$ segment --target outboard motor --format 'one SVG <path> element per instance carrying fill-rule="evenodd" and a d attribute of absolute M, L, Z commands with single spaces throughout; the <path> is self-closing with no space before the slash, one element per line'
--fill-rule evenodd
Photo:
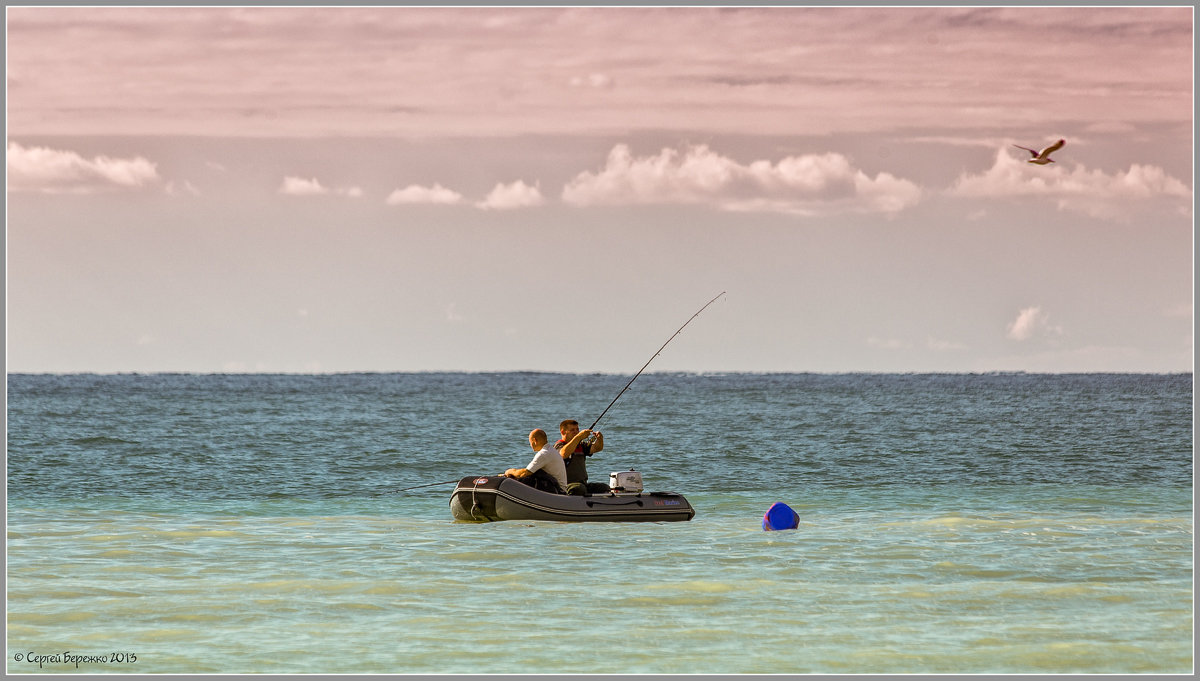
<path fill-rule="evenodd" d="M 641 473 L 631 469 L 630 471 L 620 472 L 610 472 L 609 486 L 613 493 L 617 495 L 629 495 L 640 494 L 643 490 L 643 485 Z"/>

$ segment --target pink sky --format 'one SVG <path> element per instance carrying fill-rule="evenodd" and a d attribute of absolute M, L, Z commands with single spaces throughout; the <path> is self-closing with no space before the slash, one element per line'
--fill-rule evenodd
<path fill-rule="evenodd" d="M 659 8 L 225 9 L 9 8 L 9 134 L 393 135 L 616 134 L 636 129 L 678 129 L 783 134 L 889 130 L 938 124 L 949 136 L 954 130 L 1068 119 L 1086 111 L 1096 129 L 1148 121 L 1190 125 L 1191 73 L 1182 67 L 1191 57 L 1191 8 L 994 8 L 779 8 L 771 9 Z"/>
<path fill-rule="evenodd" d="M 663 370 L 1190 370 L 1192 345 L 1192 8 L 392 8 L 8 8 L 9 359 L 12 370 L 346 370 L 465 369 L 630 370 L 698 305 L 723 289 L 731 298 L 693 347 L 661 360 Z M 601 301 L 605 329 L 564 349 L 516 322 L 532 306 L 550 322 L 573 301 Z M 564 239 L 587 249 L 579 277 L 546 283 L 514 266 L 533 247 L 546 269 L 565 256 Z M 1061 137 L 1069 140 L 1050 166 L 1031 166 L 1013 145 L 1040 146 Z M 334 342 L 347 329 L 359 329 L 353 353 Z M 204 252 L 208 267 L 180 259 L 186 252 Z M 381 313 L 380 290 L 395 296 Z"/>

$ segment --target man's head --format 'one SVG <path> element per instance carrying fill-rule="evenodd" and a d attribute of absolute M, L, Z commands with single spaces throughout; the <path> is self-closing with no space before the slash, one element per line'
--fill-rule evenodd
<path fill-rule="evenodd" d="M 530 446 L 536 451 L 540 450 L 547 444 L 548 440 L 547 434 L 543 429 L 538 428 L 531 431 L 528 438 Z"/>
<path fill-rule="evenodd" d="M 580 431 L 578 421 L 569 419 L 561 422 L 560 425 L 560 432 L 563 438 L 570 439 Z"/>

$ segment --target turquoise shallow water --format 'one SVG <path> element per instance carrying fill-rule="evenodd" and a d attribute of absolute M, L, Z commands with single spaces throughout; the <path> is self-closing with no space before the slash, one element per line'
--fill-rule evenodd
<path fill-rule="evenodd" d="M 601 425 L 609 446 L 589 467 L 594 476 L 636 466 L 651 489 L 682 491 L 698 512 L 684 523 L 454 523 L 448 511 L 450 484 L 396 493 L 401 488 L 525 463 L 524 434 L 534 425 L 551 428 L 563 413 L 589 423 L 629 377 L 539 374 L 339 376 L 9 376 L 7 671 L 120 673 L 267 672 L 395 673 L 1184 673 L 1192 671 L 1192 376 L 643 376 Z M 785 501 L 802 515 L 797 531 L 763 533 L 758 521 L 773 501 Z M 107 659 L 79 664 L 53 660 L 67 652 Z"/>

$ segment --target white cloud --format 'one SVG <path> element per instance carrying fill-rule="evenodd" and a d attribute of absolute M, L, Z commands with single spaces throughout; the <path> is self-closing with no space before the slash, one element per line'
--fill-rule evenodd
<path fill-rule="evenodd" d="M 13 191 L 32 191 L 48 193 L 90 193 L 123 189 L 128 190 L 156 186 L 160 181 L 156 164 L 142 157 L 122 159 L 103 156 L 86 159 L 76 152 L 39 147 L 26 147 L 10 141 L 7 148 L 7 187 Z"/>
<path fill-rule="evenodd" d="M 168 195 L 175 196 L 185 195 L 196 196 L 200 196 L 200 191 L 189 181 L 184 181 L 180 183 L 169 181 L 166 185 L 165 190 Z"/>
<path fill-rule="evenodd" d="M 457 311 L 456 304 L 457 303 L 451 302 L 447 307 L 445 311 L 445 318 L 447 322 L 454 323 L 461 322 L 465 319 L 462 314 Z"/>
<path fill-rule="evenodd" d="M 600 89 L 607 89 L 612 88 L 615 84 L 615 80 L 606 74 L 600 73 L 591 73 L 585 77 L 579 76 L 572 77 L 568 83 L 573 87 L 582 87 Z"/>
<path fill-rule="evenodd" d="M 869 337 L 866 342 L 868 346 L 879 349 L 890 350 L 901 350 L 911 348 L 911 343 L 901 339 L 882 339 L 875 337 Z"/>
<path fill-rule="evenodd" d="M 979 175 L 962 174 L 948 192 L 953 196 L 995 198 L 1012 197 L 1043 197 L 1055 200 L 1059 209 L 1076 211 L 1102 218 L 1118 218 L 1129 214 L 1129 202 L 1164 198 L 1190 202 L 1192 192 L 1183 182 L 1169 175 L 1160 167 L 1133 163 L 1127 171 L 1108 174 L 1101 170 L 1090 170 L 1079 163 L 1068 170 L 1061 162 L 1048 166 L 1032 166 L 1000 149 L 991 168 Z"/>
<path fill-rule="evenodd" d="M 1048 335 L 1057 336 L 1063 334 L 1063 329 L 1058 326 L 1054 326 L 1049 323 L 1049 315 L 1039 306 L 1032 306 L 1021 310 L 1015 320 L 1007 326 L 1007 338 L 1020 342 L 1029 340 L 1036 335 Z"/>
<path fill-rule="evenodd" d="M 1033 335 L 1038 319 L 1042 313 L 1040 308 L 1036 307 L 1022 309 L 1016 319 L 1008 327 L 1008 338 L 1020 341 L 1028 340 Z"/>
<path fill-rule="evenodd" d="M 602 171 L 581 173 L 563 189 L 563 201 L 577 205 L 678 203 L 707 204 L 730 211 L 765 211 L 809 215 L 848 211 L 894 213 L 916 204 L 922 191 L 913 183 L 882 172 L 872 178 L 854 167 L 844 155 L 833 153 L 786 157 L 776 163 L 760 159 L 747 165 L 719 154 L 704 145 L 690 147 L 683 151 L 667 148 L 655 156 L 634 157 L 628 145 L 620 144 L 612 149 Z"/>
<path fill-rule="evenodd" d="M 394 190 L 386 199 L 387 205 L 424 204 L 453 205 L 463 202 L 463 196 L 459 193 L 435 183 L 433 187 L 426 187 L 414 184 L 404 188 Z"/>
<path fill-rule="evenodd" d="M 476 204 L 480 209 L 505 210 L 543 205 L 545 201 L 537 184 L 533 186 L 526 185 L 523 181 L 519 180 L 509 184 L 499 183 L 483 201 Z"/>
<path fill-rule="evenodd" d="M 284 177 L 283 182 L 278 192 L 288 195 L 299 196 L 324 195 L 330 191 L 322 185 L 317 179 L 305 179 L 292 176 Z"/>
<path fill-rule="evenodd" d="M 926 344 L 928 349 L 939 352 L 959 351 L 967 349 L 967 345 L 957 342 L 939 339 L 929 336 Z"/>
<path fill-rule="evenodd" d="M 331 189 L 324 186 L 315 178 L 308 179 L 292 176 L 286 176 L 280 186 L 279 193 L 292 196 L 313 196 L 333 194 L 353 198 L 360 198 L 363 194 L 362 190 L 358 187 L 339 188 Z"/>

